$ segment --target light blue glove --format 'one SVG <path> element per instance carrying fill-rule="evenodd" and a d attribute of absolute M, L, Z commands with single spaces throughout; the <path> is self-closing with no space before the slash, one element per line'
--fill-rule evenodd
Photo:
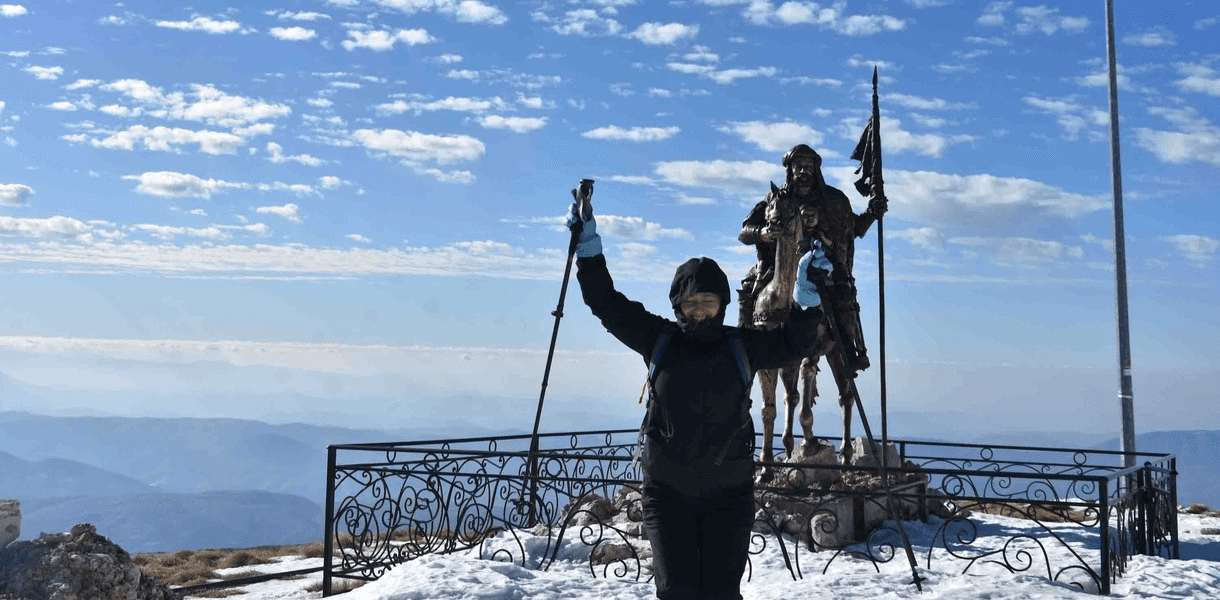
<path fill-rule="evenodd" d="M 833 266 L 826 256 L 819 240 L 814 240 L 811 244 L 811 250 L 802 257 L 798 265 L 796 283 L 794 287 L 793 297 L 795 302 L 804 308 L 813 308 L 821 305 L 822 301 L 813 278 L 818 278 L 822 281 L 827 281 L 830 274 L 833 270 Z"/>
<path fill-rule="evenodd" d="M 601 238 L 596 232 L 596 223 L 591 211 L 587 220 L 582 218 L 578 215 L 579 207 L 575 201 L 571 206 L 566 223 L 568 228 L 576 233 L 578 229 L 575 252 L 578 257 L 585 258 L 602 254 Z"/>

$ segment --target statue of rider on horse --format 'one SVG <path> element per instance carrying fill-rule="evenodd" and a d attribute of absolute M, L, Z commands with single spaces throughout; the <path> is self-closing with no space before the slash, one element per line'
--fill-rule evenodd
<path fill-rule="evenodd" d="M 832 298 L 828 299 L 827 309 L 835 310 L 847 336 L 845 343 L 853 371 L 862 371 L 870 366 L 861 328 L 855 281 L 852 275 L 855 238 L 862 238 L 876 219 L 884 214 L 888 208 L 884 201 L 871 203 L 863 214 L 855 214 L 847 197 L 841 190 L 826 184 L 821 171 L 822 158 L 808 145 L 798 144 L 785 155 L 782 162 L 787 171 L 786 184 L 778 189 L 778 194 L 793 197 L 800 208 L 806 230 L 804 238 L 822 240 L 825 251 L 834 268 L 829 286 Z M 775 242 L 767 217 L 767 208 L 773 198 L 769 195 L 754 207 L 743 223 L 738 241 L 757 247 L 757 263 L 742 281 L 742 287 L 739 291 L 739 327 L 754 327 L 755 301 L 758 294 L 774 276 Z"/>

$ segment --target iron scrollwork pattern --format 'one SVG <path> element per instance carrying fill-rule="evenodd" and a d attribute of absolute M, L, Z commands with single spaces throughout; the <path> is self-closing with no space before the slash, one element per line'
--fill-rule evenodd
<path fill-rule="evenodd" d="M 809 467 L 765 462 L 780 477 L 756 489 L 756 519 L 750 547 L 751 561 L 764 552 L 779 551 L 793 581 L 829 571 L 844 560 L 869 563 L 877 570 L 900 555 L 900 528 L 905 520 L 923 519 L 935 535 L 917 540 L 925 569 L 950 567 L 963 573 L 988 568 L 1039 575 L 1105 595 L 1134 553 L 1177 558 L 1175 459 L 1169 455 L 1146 455 L 1144 466 L 1123 470 L 1114 452 L 896 441 L 903 466 L 888 473 L 889 485 L 880 486 L 875 467 L 828 466 L 820 484 Z M 337 445 L 330 448 L 339 457 L 327 477 L 334 510 L 327 517 L 329 576 L 373 580 L 395 565 L 430 554 L 475 551 L 484 557 L 544 571 L 560 560 L 585 560 L 590 576 L 650 580 L 652 554 L 643 533 L 639 469 L 634 462 L 635 430 L 544 434 L 533 452 L 528 435 L 386 444 Z M 982 543 L 980 520 L 985 513 L 1020 518 L 1030 525 L 1010 532 L 1000 545 Z M 872 485 L 857 484 L 874 476 Z"/>

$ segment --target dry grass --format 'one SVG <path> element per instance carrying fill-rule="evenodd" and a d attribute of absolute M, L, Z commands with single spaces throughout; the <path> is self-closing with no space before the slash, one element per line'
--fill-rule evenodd
<path fill-rule="evenodd" d="M 332 594 L 339 594 L 348 592 L 363 586 L 367 583 L 367 581 L 336 578 L 332 582 Z M 322 583 L 318 582 L 303 588 L 307 592 L 318 592 L 322 591 Z"/>
<path fill-rule="evenodd" d="M 1201 503 L 1193 503 L 1190 505 L 1182 509 L 1182 512 L 1190 514 L 1195 514 L 1214 517 L 1220 517 L 1220 511 L 1212 510 L 1208 505 Z"/>
<path fill-rule="evenodd" d="M 275 558 L 285 556 L 302 556 L 308 558 L 320 558 L 324 556 L 324 546 L 320 541 L 308 544 L 291 546 L 271 546 L 241 549 L 180 550 L 172 553 L 149 553 L 132 555 L 133 560 L 146 575 L 165 582 L 174 587 L 182 587 L 202 584 L 221 579 L 228 580 L 250 577 L 268 572 L 253 568 L 220 577 L 215 571 L 219 569 L 241 568 L 274 563 Z M 224 589 L 198 593 L 198 597 L 224 597 L 241 593 Z"/>

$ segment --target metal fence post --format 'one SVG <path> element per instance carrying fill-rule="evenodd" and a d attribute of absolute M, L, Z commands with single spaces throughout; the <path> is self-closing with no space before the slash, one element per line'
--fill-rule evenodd
<path fill-rule="evenodd" d="M 1110 591 L 1111 569 L 1110 518 L 1109 501 L 1109 478 L 1103 478 L 1100 482 L 1099 491 L 1100 523 L 1101 576 L 1100 595 L 1109 595 Z"/>
<path fill-rule="evenodd" d="M 335 517 L 334 513 L 335 495 L 335 482 L 337 449 L 333 445 L 328 447 L 328 454 L 326 490 L 324 543 L 323 572 L 323 597 L 329 597 L 332 592 L 332 577 L 334 542 L 333 534 Z"/>

